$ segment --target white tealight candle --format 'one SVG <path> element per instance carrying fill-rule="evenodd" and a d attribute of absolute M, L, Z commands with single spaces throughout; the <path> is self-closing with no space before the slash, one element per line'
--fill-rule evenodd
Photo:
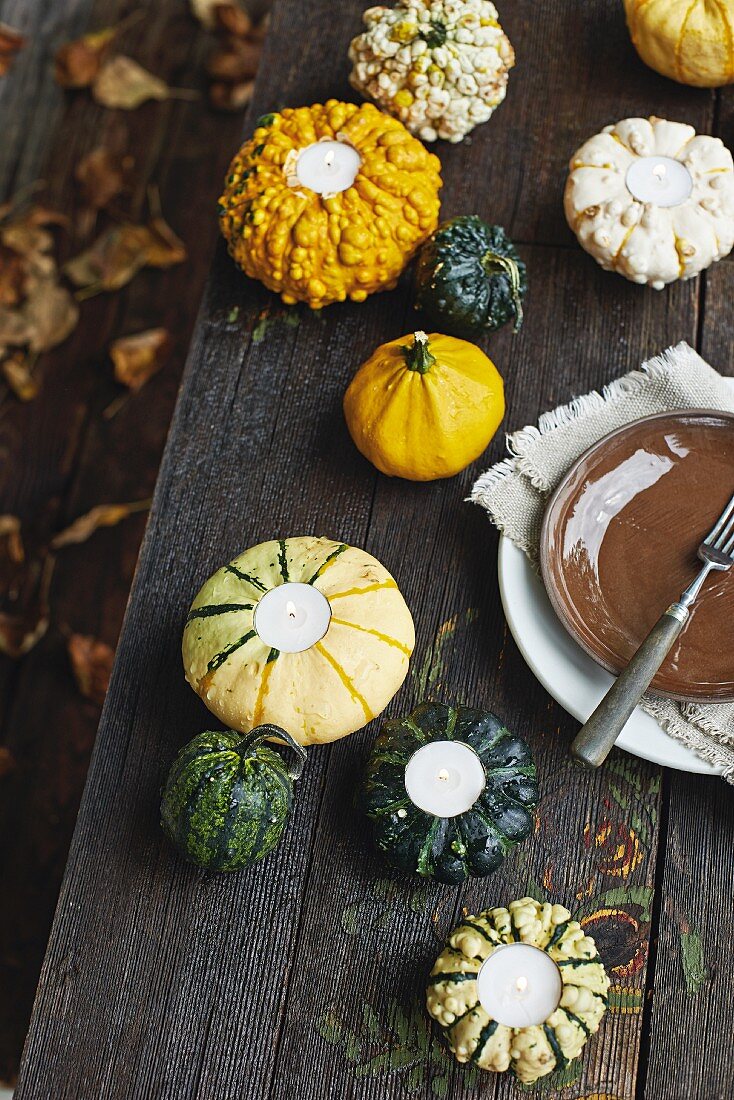
<path fill-rule="evenodd" d="M 321 194 L 332 195 L 344 191 L 353 185 L 361 164 L 361 157 L 357 150 L 346 142 L 324 140 L 314 143 L 304 148 L 297 157 L 295 168 L 296 174 L 301 185 Z"/>
<path fill-rule="evenodd" d="M 530 944 L 514 943 L 497 947 L 483 964 L 477 976 L 477 989 L 480 1003 L 491 1018 L 501 1024 L 519 1028 L 542 1024 L 556 1009 L 560 1001 L 562 986 L 560 971 L 548 954 Z"/>
<path fill-rule="evenodd" d="M 628 169 L 626 176 L 626 187 L 639 202 L 654 204 L 661 207 L 673 207 L 686 201 L 692 192 L 693 182 L 690 172 L 680 161 L 664 156 L 650 156 L 635 159 Z"/>
<path fill-rule="evenodd" d="M 465 743 L 445 740 L 432 742 L 419 748 L 410 758 L 406 767 L 404 779 L 407 794 L 415 806 L 438 817 L 453 817 L 468 811 L 481 795 L 486 783 L 484 768 L 477 754 Z"/>
<path fill-rule="evenodd" d="M 267 645 L 281 652 L 288 653 L 300 652 L 309 648 L 323 638 L 328 629 L 331 617 L 331 609 L 327 598 L 312 585 L 298 582 L 287 582 L 266 592 L 256 605 L 254 616 L 254 627 L 261 640 Z"/>

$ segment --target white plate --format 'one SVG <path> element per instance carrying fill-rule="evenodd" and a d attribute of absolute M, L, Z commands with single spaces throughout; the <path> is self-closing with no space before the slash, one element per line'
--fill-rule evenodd
<path fill-rule="evenodd" d="M 563 627 L 552 608 L 541 579 L 536 575 L 523 552 L 504 536 L 500 540 L 498 559 L 499 584 L 504 611 L 512 634 L 525 660 L 537 678 L 560 705 L 580 722 L 585 722 L 613 682 L 613 677 L 582 650 Z M 618 746 L 634 755 L 661 765 L 689 772 L 721 775 L 721 769 L 714 768 L 664 732 L 654 719 L 637 707 L 617 741 Z"/>

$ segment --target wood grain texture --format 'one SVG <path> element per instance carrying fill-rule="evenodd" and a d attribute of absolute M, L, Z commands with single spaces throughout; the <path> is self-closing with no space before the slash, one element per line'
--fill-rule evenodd
<path fill-rule="evenodd" d="M 62 257 L 81 251 L 105 223 L 100 214 L 97 227 L 86 227 L 74 170 L 80 159 L 99 144 L 129 151 L 135 159 L 131 191 L 116 202 L 119 212 L 144 217 L 147 184 L 159 186 L 165 215 L 188 244 L 189 260 L 177 269 L 141 272 L 125 291 L 83 302 L 80 323 L 72 338 L 38 362 L 42 393 L 32 404 L 20 405 L 0 382 L 0 512 L 17 513 L 39 541 L 100 502 L 137 500 L 151 496 L 196 314 L 218 231 L 209 216 L 242 121 L 238 116 L 214 115 L 203 97 L 195 102 L 150 104 L 133 113 L 104 111 L 85 92 L 65 93 L 54 84 L 52 57 L 59 44 L 88 30 L 115 24 L 133 10 L 134 4 L 101 0 L 49 5 L 41 0 L 0 4 L 0 19 L 23 30 L 30 42 L 0 86 L 3 139 L 0 143 L 0 194 L 4 200 L 38 179 L 48 182 L 39 199 L 70 215 L 71 230 L 57 233 Z M 0 780 L 0 1081 L 12 1079 L 17 1068 L 99 717 L 99 708 L 82 699 L 73 680 L 65 645 L 68 632 L 88 633 L 115 645 L 146 521 L 142 514 L 58 555 L 51 595 L 52 624 L 44 641 L 21 663 L 0 657 L 0 744 L 14 755 L 15 769 Z M 204 90 L 203 65 L 215 39 L 201 31 L 180 0 L 162 0 L 122 34 L 118 47 L 175 84 Z M 112 338 L 158 325 L 167 326 L 174 338 L 167 367 L 107 420 L 102 413 L 122 392 L 113 379 L 107 349 Z"/>
<path fill-rule="evenodd" d="M 449 482 L 418 486 L 379 477 L 351 447 L 341 415 L 341 395 L 355 367 L 376 344 L 411 328 L 409 282 L 360 306 L 332 307 L 322 318 L 299 312 L 300 324 L 272 323 L 263 342 L 252 340 L 253 321 L 269 298 L 238 275 L 220 247 L 199 320 L 156 492 L 47 953 L 17 1092 L 18 1100 L 278 1097 L 539 1096 L 678 1099 L 658 1016 L 642 1012 L 655 876 L 667 857 L 658 847 L 662 800 L 658 770 L 615 752 L 607 768 L 591 777 L 570 769 L 565 751 L 576 725 L 552 702 L 525 667 L 504 625 L 495 578 L 496 536 L 481 512 L 463 503 L 475 472 L 502 453 L 501 437 L 474 469 Z M 488 705 L 533 744 L 544 792 L 537 831 L 494 878 L 458 890 L 393 879 L 370 853 L 352 798 L 374 727 L 330 748 L 311 750 L 291 827 L 274 855 L 241 876 L 207 876 L 174 859 L 157 825 L 158 787 L 177 748 L 213 720 L 183 682 L 178 644 L 186 607 L 211 570 L 254 541 L 312 531 L 363 545 L 395 574 L 414 613 L 419 634 L 412 675 L 390 710 L 403 711 L 424 694 Z M 668 84 L 643 69 L 626 41 L 617 4 L 551 2 L 538 20 L 536 4 L 524 0 L 502 15 L 526 62 L 513 73 L 507 104 L 466 146 L 442 149 L 447 213 L 473 210 L 505 222 L 524 242 L 530 282 L 526 326 L 517 338 L 504 331 L 485 345 L 506 379 L 510 429 L 534 420 L 541 411 L 604 382 L 682 337 L 694 342 L 704 321 L 702 284 L 677 284 L 658 295 L 604 273 L 574 245 L 559 214 L 564 163 L 599 125 L 639 112 L 684 116 L 704 130 L 712 118 L 714 97 Z M 615 985 L 615 1007 L 571 1076 L 522 1092 L 509 1080 L 468 1074 L 450 1062 L 432 1038 L 420 1008 L 426 971 L 462 907 L 477 910 L 528 892 L 552 895 L 584 919 L 597 938 Z M 362 5 L 279 1 L 252 112 L 347 94 L 344 53 Z M 682 997 L 683 973 L 665 970 L 669 997 Z M 650 1083 L 638 1073 L 641 1042 Z"/>

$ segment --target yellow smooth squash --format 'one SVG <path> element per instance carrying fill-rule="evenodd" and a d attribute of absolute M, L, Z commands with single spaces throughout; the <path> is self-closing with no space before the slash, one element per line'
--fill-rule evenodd
<path fill-rule="evenodd" d="M 344 395 L 344 414 L 352 438 L 359 451 L 383 473 L 416 481 L 426 481 L 452 476 L 466 467 L 485 450 L 503 418 L 505 407 L 502 378 L 493 363 L 474 343 L 448 336 L 418 332 L 381 345 L 358 371 Z"/>
<path fill-rule="evenodd" d="M 624 0 L 627 21 L 632 41 L 639 55 L 646 64 L 663 75 L 684 84 L 706 87 L 716 87 L 734 82 L 734 0 Z"/>

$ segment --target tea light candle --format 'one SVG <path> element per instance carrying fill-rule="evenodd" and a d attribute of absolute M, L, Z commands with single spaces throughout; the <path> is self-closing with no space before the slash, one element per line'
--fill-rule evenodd
<path fill-rule="evenodd" d="M 687 201 L 691 194 L 693 182 L 690 172 L 682 162 L 666 156 L 639 157 L 632 162 L 626 174 L 626 187 L 639 202 L 654 204 L 661 207 L 671 207 L 679 205 Z"/>
<path fill-rule="evenodd" d="M 478 756 L 471 747 L 463 742 L 445 740 L 431 742 L 418 749 L 410 758 L 405 769 L 405 787 L 408 795 L 414 805 L 428 813 L 445 818 L 457 816 L 469 810 L 481 795 L 486 783 L 484 768 Z"/>
<path fill-rule="evenodd" d="M 311 584 L 296 582 L 287 582 L 268 591 L 262 596 L 256 606 L 254 616 L 254 627 L 261 640 L 267 645 L 282 653 L 296 653 L 310 648 L 324 637 L 328 629 L 331 617 L 331 607 L 326 597 Z"/>
<path fill-rule="evenodd" d="M 559 968 L 547 953 L 534 946 L 524 943 L 514 943 L 497 947 L 482 965 L 477 976 L 477 990 L 480 1002 L 489 1016 L 500 1024 L 512 1027 L 524 1027 L 542 1024 L 555 1010 L 560 1002 L 562 983 Z"/>
<path fill-rule="evenodd" d="M 361 157 L 357 150 L 346 142 L 325 140 L 314 143 L 306 147 L 299 153 L 295 167 L 296 176 L 301 185 L 323 195 L 332 195 L 346 190 L 353 185 L 361 164 Z"/>

